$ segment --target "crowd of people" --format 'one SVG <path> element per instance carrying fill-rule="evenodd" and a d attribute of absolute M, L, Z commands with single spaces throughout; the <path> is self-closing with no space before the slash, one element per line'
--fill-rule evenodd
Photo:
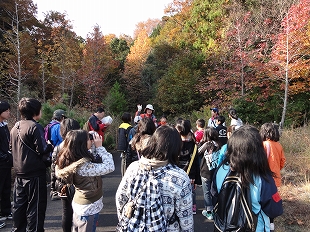
<path fill-rule="evenodd" d="M 230 126 L 226 126 L 225 116 L 221 115 L 218 108 L 211 108 L 211 118 L 207 121 L 201 118 L 196 121 L 196 129 L 193 130 L 190 120 L 181 118 L 169 123 L 166 116 L 162 116 L 158 122 L 154 114 L 154 107 L 149 103 L 143 110 L 142 105 L 137 105 L 138 109 L 133 118 L 127 111 L 122 116 L 122 122 L 118 127 L 117 150 L 121 153 L 122 163 L 121 167 L 122 179 L 115 194 L 117 213 L 119 224 L 115 226 L 117 231 L 194 231 L 194 216 L 197 212 L 196 193 L 197 186 L 201 186 L 203 191 L 204 207 L 201 213 L 207 220 L 214 220 L 215 230 L 219 230 L 217 209 L 225 207 L 225 202 L 219 201 L 214 193 L 220 193 L 227 177 L 232 171 L 237 173 L 240 178 L 242 187 L 249 189 L 252 212 L 257 216 L 256 231 L 274 231 L 274 216 L 270 216 L 260 204 L 260 195 L 268 193 L 262 186 L 263 180 L 273 177 L 272 185 L 279 187 L 281 183 L 280 170 L 285 166 L 285 156 L 279 141 L 280 134 L 277 125 L 266 122 L 259 130 L 252 126 L 243 124 L 235 109 L 229 109 Z M 102 176 L 114 171 L 115 167 L 112 155 L 102 146 L 105 131 L 113 121 L 110 117 L 105 117 L 105 109 L 101 106 L 92 114 L 82 129 L 77 121 L 66 117 L 66 112 L 61 109 L 56 110 L 46 130 L 37 122 L 41 117 L 41 104 L 38 100 L 30 98 L 21 98 L 18 107 L 21 118 L 9 131 L 6 120 L 10 117 L 10 105 L 4 101 L 0 101 L 0 172 L 3 178 L 0 185 L 1 203 L 0 229 L 4 227 L 6 219 L 14 221 L 12 231 L 44 231 L 44 224 L 47 201 L 47 169 L 51 174 L 51 200 L 61 199 L 63 207 L 62 224 L 63 231 L 95 231 L 100 212 L 103 207 Z M 11 210 L 11 170 L 12 166 L 16 175 L 13 191 L 13 205 Z M 221 226 L 227 227 L 228 221 L 222 221 Z M 47 160 L 51 160 L 50 167 Z"/>
<path fill-rule="evenodd" d="M 174 228 L 179 228 L 175 231 L 191 231 L 193 217 L 184 218 L 184 214 L 188 215 L 190 210 L 192 215 L 197 214 L 196 189 L 198 185 L 202 186 L 204 201 L 204 208 L 201 213 L 209 220 L 213 220 L 215 216 L 214 206 L 219 207 L 224 207 L 225 203 L 216 201 L 214 191 L 220 192 L 224 181 L 228 175 L 230 170 L 236 171 L 241 178 L 241 184 L 243 188 L 250 189 L 252 211 L 257 215 L 256 231 L 274 231 L 274 218 L 270 216 L 266 209 L 260 206 L 260 194 L 265 195 L 270 194 L 267 190 L 262 188 L 262 182 L 272 176 L 275 180 L 270 184 L 279 187 L 281 180 L 280 170 L 284 167 L 285 161 L 284 152 L 279 142 L 279 131 L 277 125 L 270 123 L 265 123 L 259 130 L 252 126 L 243 124 L 235 109 L 231 108 L 228 114 L 230 125 L 226 127 L 225 123 L 226 117 L 220 114 L 218 108 L 211 108 L 211 117 L 207 122 L 203 119 L 197 119 L 196 124 L 196 130 L 193 132 L 190 120 L 179 118 L 176 122 L 170 123 L 169 128 L 157 123 L 153 106 L 148 103 L 142 115 L 142 106 L 138 104 L 138 110 L 135 115 L 135 122 L 138 128 L 145 128 L 145 118 L 154 124 L 157 129 L 151 128 L 150 133 L 144 132 L 145 140 L 139 145 L 132 141 L 141 140 L 141 132 L 132 137 L 128 136 L 124 133 L 118 133 L 127 140 L 127 150 L 121 150 L 125 157 L 132 157 L 132 151 L 136 152 L 134 159 L 128 158 L 126 167 L 129 169 L 123 173 L 123 178 L 116 195 L 116 201 L 119 221 L 124 228 L 124 210 L 127 202 L 136 197 L 138 190 L 136 184 L 143 182 L 138 177 L 146 170 L 140 167 L 146 163 L 153 169 L 160 169 L 156 163 L 168 160 L 168 165 L 172 165 L 177 172 L 187 175 L 187 188 L 183 191 L 187 193 L 190 188 L 191 197 L 189 200 L 189 194 L 185 194 L 183 201 L 179 200 L 180 195 L 177 190 L 173 196 L 169 195 L 170 202 L 175 202 L 174 207 L 163 202 L 164 212 L 168 220 L 172 217 L 171 212 L 175 212 L 178 218 L 178 225 L 173 224 Z M 169 154 L 164 153 L 160 156 L 153 152 L 166 142 L 166 149 L 170 149 L 169 142 L 176 130 L 179 134 L 177 143 L 181 142 L 181 147 L 176 161 L 169 158 Z M 159 191 L 165 199 L 168 195 L 164 186 L 175 184 L 165 177 L 160 179 Z M 134 214 L 126 224 L 127 228 L 136 228 L 138 215 Z M 184 176 L 173 176 L 176 182 L 182 182 Z M 280 215 L 283 211 L 279 209 L 275 215 Z M 156 140 L 161 133 L 163 133 L 161 140 Z M 165 124 L 167 126 L 167 118 L 163 116 Z M 229 231 L 228 227 L 218 231 Z M 191 211 L 187 204 L 191 201 Z M 219 229 L 216 225 L 218 219 L 215 223 L 215 230 Z M 168 223 L 169 231 L 173 231 Z M 167 137 L 163 140 L 164 132 Z M 183 206 L 180 202 L 187 202 Z M 153 145 L 155 150 L 150 150 Z"/>

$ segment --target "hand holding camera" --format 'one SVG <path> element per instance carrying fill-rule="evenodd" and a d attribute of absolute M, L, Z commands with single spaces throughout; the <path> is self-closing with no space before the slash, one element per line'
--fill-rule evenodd
<path fill-rule="evenodd" d="M 90 140 L 92 140 L 95 145 L 96 148 L 102 146 L 102 136 L 97 133 L 98 132 L 93 131 L 89 131 L 89 136 Z"/>

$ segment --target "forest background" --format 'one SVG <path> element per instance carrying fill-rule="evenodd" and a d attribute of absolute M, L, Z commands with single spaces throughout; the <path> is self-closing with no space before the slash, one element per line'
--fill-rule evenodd
<path fill-rule="evenodd" d="M 100 104 L 105 106 L 107 115 L 111 115 L 114 120 L 106 135 L 106 147 L 113 149 L 117 139 L 117 131 L 122 113 L 126 111 L 134 114 L 137 104 L 153 104 L 157 118 L 164 114 L 168 117 L 168 122 L 173 123 L 177 117 L 189 118 L 194 126 L 197 118 L 203 118 L 207 120 L 210 116 L 210 107 L 218 107 L 229 123 L 227 113 L 230 107 L 236 108 L 239 116 L 244 122 L 258 127 L 266 122 L 278 122 L 283 130 L 281 139 L 287 158 L 287 163 L 283 177 L 284 185 L 281 191 L 284 200 L 285 214 L 279 219 L 280 227 L 279 231 L 310 231 L 309 185 L 310 173 L 308 141 L 309 129 L 306 125 L 310 114 L 310 68 L 310 0 L 172 0 L 165 10 L 165 16 L 158 20 L 151 19 L 138 23 L 133 38 L 127 35 L 116 36 L 112 34 L 103 35 L 99 26 L 95 26 L 86 38 L 78 37 L 72 29 L 72 25 L 66 14 L 54 11 L 47 12 L 43 21 L 36 18 L 37 9 L 31 0 L 0 0 L 0 99 L 8 101 L 12 107 L 12 115 L 9 125 L 13 125 L 20 118 L 17 108 L 18 101 L 23 97 L 32 97 L 40 100 L 43 104 L 43 116 L 40 122 L 44 125 L 50 121 L 54 110 L 60 108 L 66 110 L 68 116 L 77 119 L 82 125 Z"/>
<path fill-rule="evenodd" d="M 77 112 L 81 116 L 81 111 L 92 112 L 102 103 L 109 113 L 117 116 L 126 111 L 135 113 L 137 103 L 144 105 L 151 103 L 155 107 L 157 118 L 164 114 L 171 118 L 183 115 L 190 115 L 194 112 L 203 112 L 211 107 L 218 107 L 226 117 L 228 109 L 234 107 L 244 122 L 259 126 L 265 122 L 276 122 L 283 126 L 300 126 L 305 124 L 309 116 L 310 42 L 310 1 L 282 0 L 276 1 L 240 0 L 173 0 L 165 10 L 165 16 L 160 20 L 149 20 L 138 23 L 133 38 L 127 35 L 102 35 L 99 26 L 95 26 L 85 39 L 76 35 L 66 14 L 49 10 L 42 21 L 36 18 L 37 9 L 31 0 L 1 0 L 0 5 L 0 71 L 1 99 L 7 100 L 16 108 L 18 100 L 24 96 L 37 98 L 51 106 L 62 104 L 67 111 Z M 14 118 L 19 119 L 17 110 Z"/>

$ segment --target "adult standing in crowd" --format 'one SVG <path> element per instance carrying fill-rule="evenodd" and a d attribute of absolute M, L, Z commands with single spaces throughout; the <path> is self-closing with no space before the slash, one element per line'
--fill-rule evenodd
<path fill-rule="evenodd" d="M 96 131 L 102 138 L 102 143 L 104 140 L 104 133 L 107 128 L 110 125 L 108 124 L 103 124 L 101 120 L 103 119 L 105 115 L 105 111 L 103 107 L 99 107 L 93 115 L 88 119 L 88 124 L 90 132 L 91 131 Z"/>
<path fill-rule="evenodd" d="M 12 148 L 13 160 L 13 164 L 16 175 L 13 194 L 13 226 L 12 231 L 29 231 L 44 232 L 44 224 L 47 202 L 46 173 L 46 167 L 44 161 L 44 155 L 48 155 L 53 150 L 53 146 L 45 141 L 43 127 L 37 122 L 41 117 L 41 104 L 38 100 L 30 98 L 22 98 L 19 103 L 18 108 L 22 119 L 15 124 L 10 133 Z"/>
<path fill-rule="evenodd" d="M 140 116 L 142 118 L 150 118 L 154 123 L 156 127 L 158 126 L 156 116 L 155 118 L 154 111 L 155 111 L 152 105 L 151 104 L 147 104 L 144 110 L 144 113 L 141 114 L 142 109 L 142 105 L 137 105 L 138 110 L 137 111 L 135 115 L 136 116 Z"/>
<path fill-rule="evenodd" d="M 217 126 L 217 125 L 216 121 L 218 116 L 219 116 L 219 112 L 218 108 L 210 108 L 211 112 L 211 118 L 209 118 L 207 126 L 210 127 L 216 128 Z"/>
<path fill-rule="evenodd" d="M 0 228 L 2 228 L 6 225 L 5 222 L 6 219 L 12 219 L 11 208 L 11 202 L 10 198 L 11 194 L 11 177 L 12 159 L 12 155 L 10 151 L 9 145 L 10 141 L 10 133 L 7 124 L 6 120 L 10 117 L 10 106 L 8 102 L 4 101 L 0 101 L 0 174 L 1 178 L 0 185 L 0 193 L 1 203 L 0 207 L 1 211 L 0 222 Z"/>

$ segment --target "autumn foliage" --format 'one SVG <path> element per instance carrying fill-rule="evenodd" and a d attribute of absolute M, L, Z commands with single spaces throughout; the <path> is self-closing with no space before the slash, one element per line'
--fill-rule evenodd
<path fill-rule="evenodd" d="M 124 96 L 129 111 L 135 111 L 136 104 L 154 104 L 157 114 L 163 113 L 172 115 L 185 114 L 211 106 L 219 107 L 224 115 L 229 107 L 234 106 L 245 122 L 258 125 L 264 122 L 276 121 L 286 125 L 302 125 L 310 115 L 309 93 L 310 25 L 310 2 L 306 0 L 267 1 L 209 0 L 171 0 L 161 19 L 149 19 L 138 23 L 133 38 L 127 35 L 117 37 L 113 34 L 103 35 L 99 25 L 94 26 L 86 38 L 78 37 L 72 29 L 71 23 L 66 14 L 51 11 L 46 13 L 46 18 L 42 21 L 37 20 L 35 13 L 36 6 L 29 0 L 6 0 L 0 2 L 1 30 L 0 36 L 1 62 L 0 60 L 2 97 L 6 98 L 15 97 L 17 87 L 22 95 L 30 95 L 53 103 L 62 102 L 71 108 L 79 106 L 91 110 L 102 103 L 104 99 L 109 99 L 108 104 L 112 104 L 111 87 L 115 96 Z M 8 37 L 14 29 L 10 12 L 21 17 L 18 26 L 19 37 Z M 20 72 L 21 82 L 14 82 L 17 75 L 12 65 L 21 58 Z M 14 4 L 19 2 L 19 11 L 14 11 Z M 16 50 L 17 40 L 21 46 Z"/>

